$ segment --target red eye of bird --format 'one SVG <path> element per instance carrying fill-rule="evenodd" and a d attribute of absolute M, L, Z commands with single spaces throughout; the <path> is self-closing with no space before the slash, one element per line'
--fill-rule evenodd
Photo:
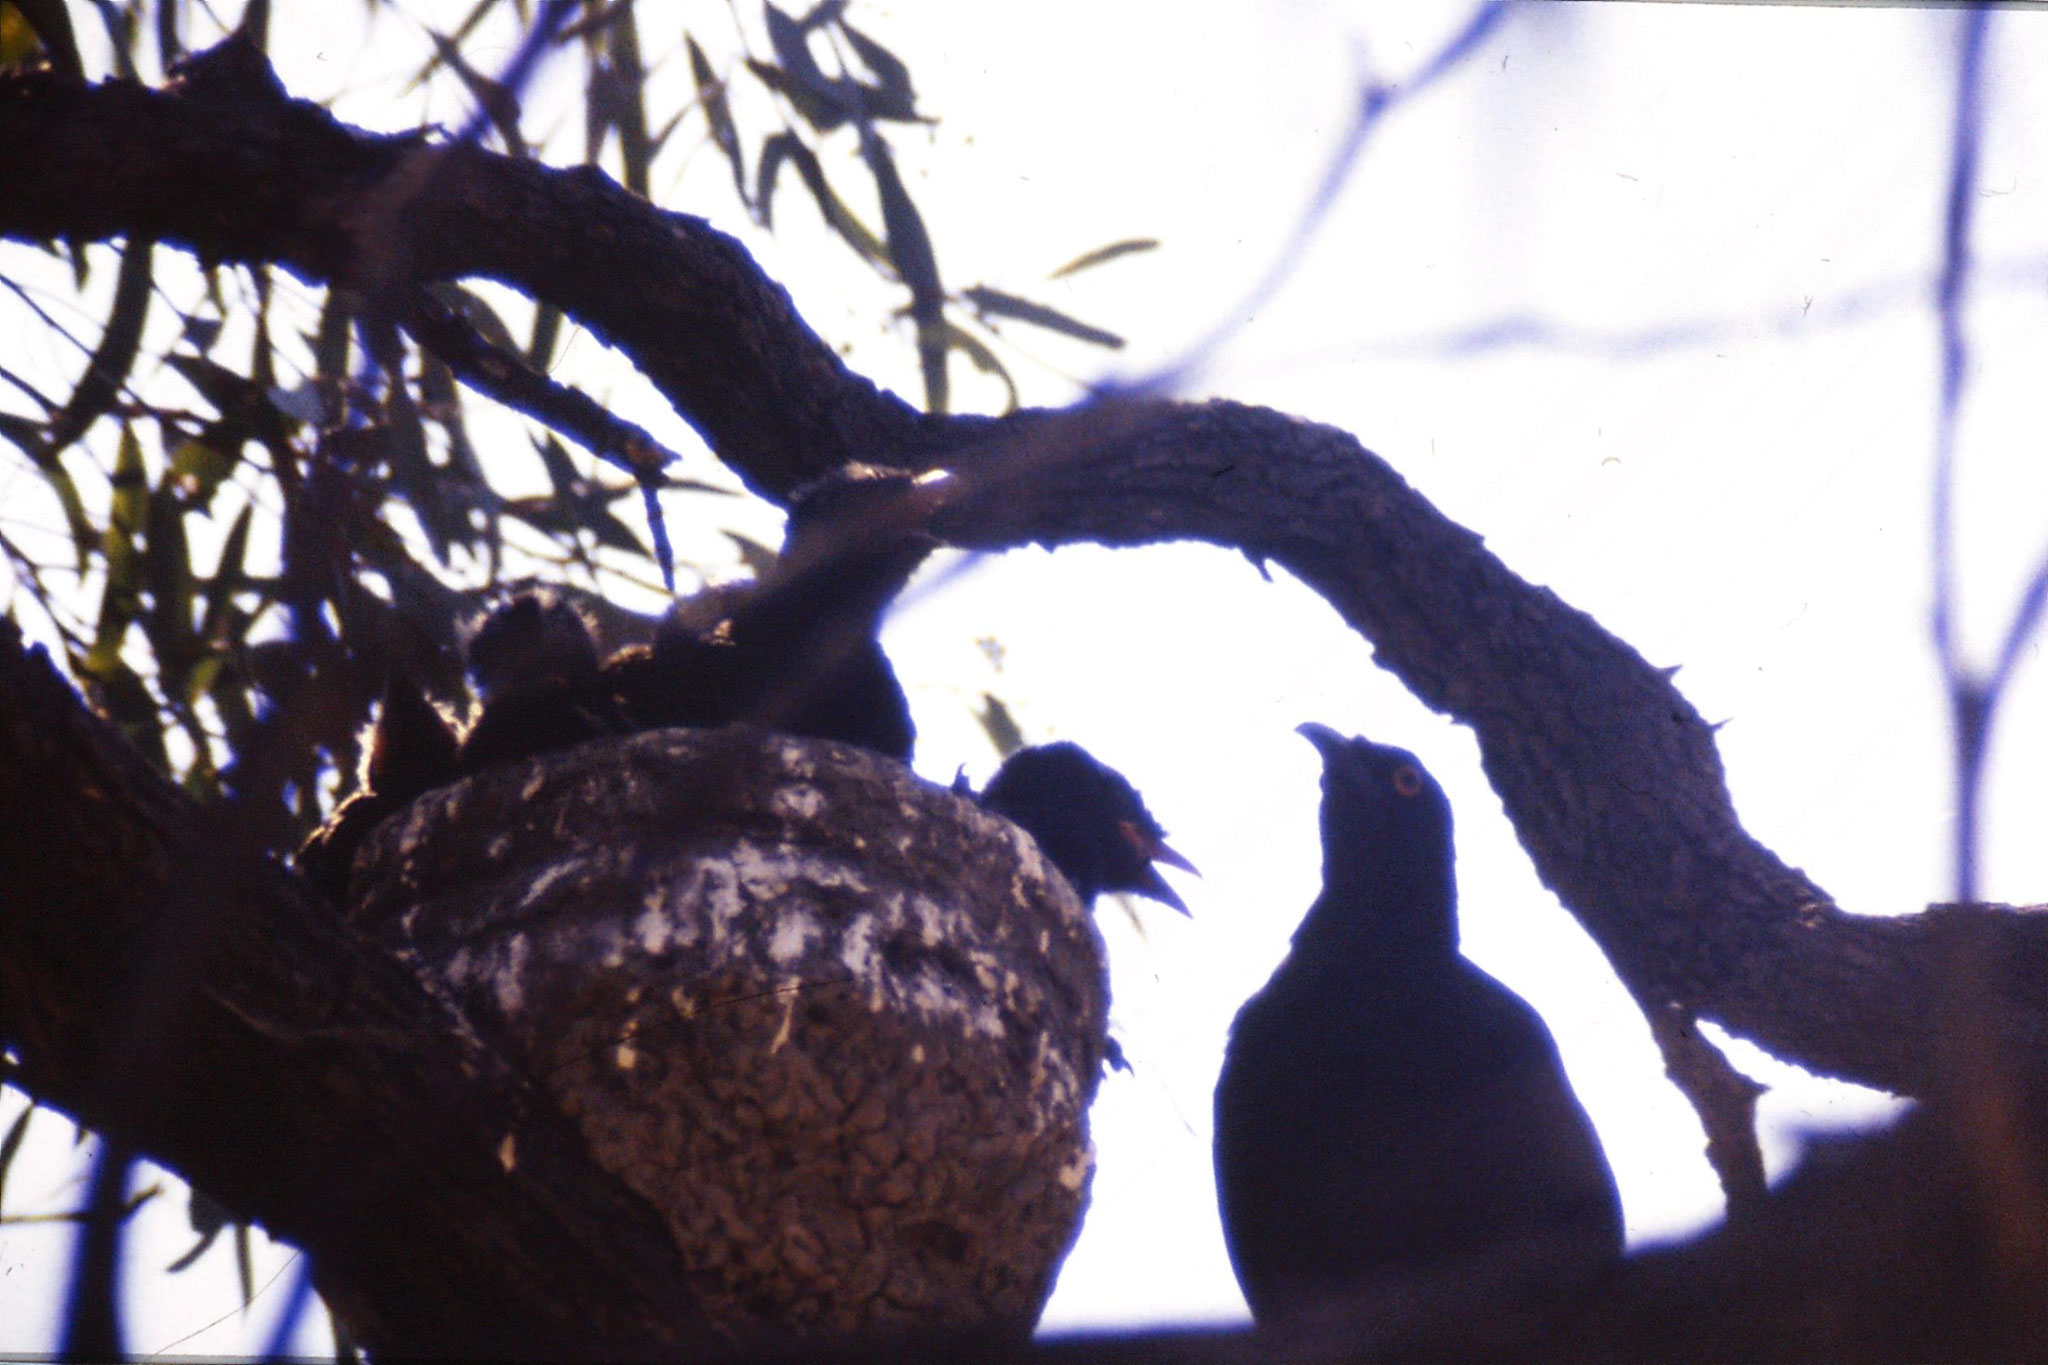
<path fill-rule="evenodd" d="M 1396 791 L 1404 797 L 1412 797 L 1420 794 L 1423 788 L 1423 781 L 1419 771 L 1415 766 L 1403 764 L 1392 772 L 1392 783 Z"/>

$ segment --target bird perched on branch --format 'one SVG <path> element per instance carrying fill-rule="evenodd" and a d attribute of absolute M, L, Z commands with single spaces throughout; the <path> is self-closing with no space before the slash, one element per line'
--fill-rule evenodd
<path fill-rule="evenodd" d="M 1046 858 L 1058 868 L 1086 905 L 1102 892 L 1123 892 L 1147 896 L 1188 915 L 1186 906 L 1153 864 L 1162 863 L 1193 873 L 1194 865 L 1166 844 L 1164 832 L 1130 781 L 1069 741 L 1022 749 L 1011 755 L 975 799 L 986 809 L 995 812 L 1031 834 Z M 962 780 L 954 790 L 966 791 Z"/>
<path fill-rule="evenodd" d="M 1617 1191 L 1594 1130 L 1568 1084 L 1550 1035 L 1533 1009 L 1458 953 L 1451 813 L 1443 792 L 1412 754 L 1310 724 L 1299 728 L 1323 755 L 1323 889 L 1294 935 L 1289 956 L 1235 1018 L 1215 1096 L 1215 1158 L 1220 1208 L 1230 1259 L 1255 1318 L 1284 1318 L 1443 1271 L 1515 1257 L 1573 1273 L 1619 1256 L 1623 1227 Z"/>

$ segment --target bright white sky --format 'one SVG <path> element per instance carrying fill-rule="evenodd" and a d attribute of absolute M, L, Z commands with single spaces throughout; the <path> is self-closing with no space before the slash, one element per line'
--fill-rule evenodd
<path fill-rule="evenodd" d="M 1928 495 L 1936 359 L 1929 299 L 1946 167 L 1955 11 L 1747 5 L 1545 4 L 1515 14 L 1469 66 L 1388 120 L 1285 292 L 1245 323 L 1201 388 L 1350 429 L 1527 578 L 1550 586 L 1663 665 L 1720 732 L 1736 803 L 1750 831 L 1856 911 L 1907 912 L 1948 892 L 1946 730 L 1928 639 Z M 1466 950 L 1534 1003 L 1551 1025 L 1620 1180 L 1634 1242 L 1672 1236 L 1719 1214 L 1696 1123 L 1666 1082 L 1644 1026 L 1586 937 L 1535 880 L 1461 730 L 1422 709 L 1312 594 L 1216 550 L 1175 546 L 1142 553 L 1020 552 L 905 598 L 885 636 L 919 714 L 919 770 L 937 780 L 994 766 L 967 706 L 986 688 L 1008 699 L 1033 739 L 1076 738 L 1131 775 L 1204 879 L 1180 882 L 1195 919 L 1104 904 L 1120 1035 L 1136 1074 L 1108 1078 L 1094 1113 L 1100 1160 L 1091 1213 L 1044 1321 L 1049 1328 L 1242 1316 L 1216 1223 L 1209 1165 L 1210 1091 L 1231 1014 L 1267 975 L 1318 884 L 1316 761 L 1291 727 L 1310 718 L 1417 750 L 1457 807 Z M 1122 5 L 1046 0 L 1019 14 L 925 0 L 864 0 L 852 19 L 908 59 L 937 128 L 893 137 L 953 285 L 981 282 L 1044 300 L 1132 338 L 1117 358 L 1012 327 L 1026 402 L 1068 402 L 1073 378 L 1141 374 L 1232 313 L 1290 231 L 1347 119 L 1362 72 L 1398 80 L 1464 19 L 1460 3 Z M 2048 533 L 2041 375 L 2048 351 L 2048 14 L 2004 12 L 1992 22 L 1989 126 L 1978 211 L 1973 384 L 1960 447 L 1965 631 L 1984 658 Z M 783 189 L 776 241 L 744 234 L 810 319 L 868 373 L 915 394 L 909 339 L 792 186 Z M 2030 665 L 2000 720 L 1981 882 L 1989 897 L 2029 902 L 2048 892 L 2043 796 L 2032 759 L 2048 742 L 2048 697 Z M 364 53 L 355 7 L 285 3 L 274 38 L 287 86 L 314 96 L 350 87 L 417 48 L 413 29 L 385 15 Z M 0 1351 L 45 1346 L 66 1242 L 49 1229 L 0 1228 Z M 1800 1078 L 1746 1049 L 1737 1059 L 1775 1087 L 1762 1106 L 1774 1171 L 1793 1160 L 1799 1130 L 1881 1113 L 1879 1098 Z M 140 1274 L 133 1346 L 154 1351 L 234 1306 L 227 1256 L 214 1252 L 208 1281 Z M 656 197 L 742 231 L 723 162 L 689 142 L 656 165 Z M 45 1118 L 7 1190 L 8 1212 L 74 1202 L 67 1124 Z M 626 378 L 600 366 L 583 380 L 680 447 L 687 432 Z M 386 80 L 340 112 L 373 127 L 413 126 L 423 104 Z M 1046 273 L 1094 245 L 1141 234 L 1163 250 L 1050 285 Z M 289 1274 L 251 1314 L 176 1350 L 234 1350 L 260 1339 Z M 187 1246 L 179 1198 L 141 1222 L 145 1269 Z M 687 527 L 705 502 L 671 502 L 681 552 L 729 553 Z M 677 42 L 667 6 L 643 7 L 650 61 Z M 687 11 L 708 41 L 731 33 L 722 6 Z M 961 406 L 1001 401 L 956 364 Z M 1487 344 L 1500 323 L 1527 321 L 1527 340 Z M 1004 646 L 1000 673 L 975 641 L 991 634 Z M 748 528 L 772 540 L 774 516 L 748 514 Z M 586 336 L 569 358 L 602 361 Z"/>

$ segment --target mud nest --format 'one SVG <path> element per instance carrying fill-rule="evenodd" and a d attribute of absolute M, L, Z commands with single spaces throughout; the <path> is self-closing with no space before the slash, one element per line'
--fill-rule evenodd
<path fill-rule="evenodd" d="M 596 1159 L 660 1209 L 697 1275 L 705 1312 L 736 1336 L 1031 1327 L 1080 1224 L 1094 1165 L 1086 1121 L 1106 1047 L 1107 988 L 1100 937 L 1071 891 L 1016 828 L 893 763 L 847 746 L 735 729 L 654 731 L 503 766 L 426 796 L 378 829 L 356 863 L 351 919 L 400 954 L 545 1085 L 585 1134 Z"/>

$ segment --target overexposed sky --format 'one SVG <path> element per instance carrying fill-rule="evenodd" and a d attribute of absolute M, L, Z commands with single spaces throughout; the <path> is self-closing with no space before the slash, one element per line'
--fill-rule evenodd
<path fill-rule="evenodd" d="M 1938 258 L 1957 13 L 1903 8 L 1586 3 L 1525 6 L 1461 69 L 1385 122 L 1286 288 L 1242 324 L 1193 392 L 1267 404 L 1351 430 L 1526 578 L 1549 586 L 1663 665 L 1719 732 L 1736 803 L 1750 831 L 1856 911 L 1906 912 L 1947 894 L 1948 736 L 1928 639 L 1928 502 L 1936 365 L 1930 286 Z M 1136 1073 L 1107 1078 L 1094 1115 L 1100 1159 L 1091 1213 L 1045 1319 L 1048 1327 L 1241 1316 L 1217 1228 L 1209 1168 L 1210 1090 L 1229 1018 L 1275 963 L 1318 884 L 1315 753 L 1291 729 L 1309 718 L 1417 750 L 1456 807 L 1465 947 L 1549 1021 L 1620 1179 L 1633 1241 L 1673 1235 L 1719 1212 L 1696 1123 L 1662 1077 L 1647 1031 L 1586 937 L 1534 879 L 1463 732 L 1415 703 L 1311 593 L 1220 551 L 1180 545 L 1142 552 L 1020 551 L 906 596 L 885 637 L 918 711 L 920 771 L 940 782 L 995 762 L 967 707 L 986 688 L 1011 702 L 1031 739 L 1076 738 L 1131 775 L 1204 879 L 1179 880 L 1195 918 L 1103 905 L 1119 1033 Z M 951 285 L 985 283 L 1062 307 L 1132 340 L 1116 357 L 1010 325 L 1026 402 L 1068 402 L 1076 379 L 1143 375 L 1236 311 L 1300 217 L 1367 74 L 1398 81 L 1465 19 L 1461 4 L 1036 4 L 1027 13 L 915 0 L 863 0 L 849 17 L 908 60 L 935 128 L 890 133 Z M 2048 15 L 2004 11 L 1992 22 L 1989 121 L 1978 204 L 1973 384 L 1961 442 L 1964 630 L 1982 658 L 2048 535 L 2042 374 L 2048 328 Z M 773 240 L 745 228 L 723 163 L 689 124 L 654 172 L 656 198 L 740 233 L 855 366 L 915 395 L 915 359 L 892 291 L 870 282 L 785 184 Z M 414 127 L 427 106 L 378 74 L 419 46 L 415 29 L 384 14 L 364 51 L 354 8 L 285 0 L 273 36 L 286 85 L 314 96 L 370 84 L 341 114 L 375 127 Z M 2038 763 L 2048 732 L 2044 678 L 2026 667 L 2001 718 L 1981 883 L 1992 898 L 2048 899 Z M 65 1243 L 47 1229 L 0 1228 L 0 1350 L 41 1346 Z M 1782 1169 L 1799 1126 L 1877 1113 L 1876 1101 L 1785 1075 L 1750 1049 L 1737 1058 L 1776 1086 L 1764 1105 L 1769 1154 Z M 133 1345 L 150 1351 L 233 1305 L 142 1274 Z M 585 336 L 568 349 L 574 375 L 682 449 L 691 438 Z M 64 1205 L 69 1127 L 46 1118 L 33 1131 L 44 1159 L 9 1179 L 8 1208 Z M 644 6 L 642 47 L 679 77 L 679 27 L 729 42 L 724 6 Z M 1045 275 L 1091 246 L 1155 235 L 1162 249 L 1054 284 Z M 707 500 L 673 500 L 680 551 L 730 554 L 703 526 Z M 182 1250 L 178 1200 L 165 1210 L 145 1268 Z M 1001 394 L 956 364 L 956 403 L 990 406 Z M 743 512 L 752 533 L 773 538 L 774 515 Z M 557 160 L 581 145 L 571 118 Z M 236 1349 L 209 1336 L 178 1350 Z"/>

